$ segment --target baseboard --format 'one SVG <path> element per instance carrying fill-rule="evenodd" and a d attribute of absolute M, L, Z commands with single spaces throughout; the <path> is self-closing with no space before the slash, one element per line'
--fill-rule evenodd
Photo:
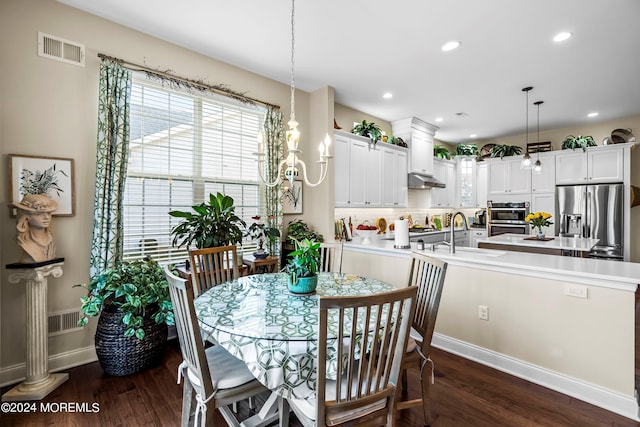
<path fill-rule="evenodd" d="M 50 372 L 58 372 L 70 368 L 97 361 L 94 345 L 91 346 L 49 356 L 49 368 Z M 26 378 L 26 364 L 22 363 L 2 368 L 0 368 L 0 387 L 4 387 L 10 385 L 18 383 Z"/>
<path fill-rule="evenodd" d="M 633 396 L 626 396 L 598 386 L 566 376 L 550 370 L 459 340 L 435 333 L 432 340 L 432 345 L 438 348 L 526 380 L 559 392 L 621 415 L 636 421 L 640 421 L 638 404 Z"/>

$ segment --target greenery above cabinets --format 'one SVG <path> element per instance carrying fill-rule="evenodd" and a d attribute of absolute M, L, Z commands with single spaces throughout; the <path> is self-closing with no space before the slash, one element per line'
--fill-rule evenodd
<path fill-rule="evenodd" d="M 473 144 L 457 144 L 454 151 L 455 155 L 468 156 L 477 156 L 479 152 L 477 145 Z"/>
<path fill-rule="evenodd" d="M 570 149 L 574 150 L 577 148 L 582 148 L 583 152 L 589 147 L 595 146 L 597 145 L 594 140 L 592 136 L 585 136 L 579 135 L 576 137 L 572 135 L 568 135 L 562 143 L 561 150 Z"/>
<path fill-rule="evenodd" d="M 379 125 L 372 122 L 368 122 L 364 119 L 362 122 L 355 125 L 352 131 L 353 134 L 369 137 L 374 144 L 381 139 L 382 135 L 382 131 Z"/>
<path fill-rule="evenodd" d="M 449 151 L 445 146 L 435 145 L 434 146 L 434 154 L 433 152 L 434 158 L 446 159 L 449 160 L 451 159 L 451 155 Z"/>
<path fill-rule="evenodd" d="M 518 146 L 512 145 L 494 145 L 491 149 L 491 157 L 493 158 L 498 157 L 502 159 L 503 157 L 508 156 L 520 155 L 522 152 L 522 148 Z"/>

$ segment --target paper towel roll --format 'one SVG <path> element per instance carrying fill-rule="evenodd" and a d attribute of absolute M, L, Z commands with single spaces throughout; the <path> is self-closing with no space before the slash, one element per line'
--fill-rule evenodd
<path fill-rule="evenodd" d="M 394 248 L 401 248 L 405 249 L 410 247 L 409 238 L 408 220 L 395 220 L 394 227 L 395 231 L 395 235 Z"/>

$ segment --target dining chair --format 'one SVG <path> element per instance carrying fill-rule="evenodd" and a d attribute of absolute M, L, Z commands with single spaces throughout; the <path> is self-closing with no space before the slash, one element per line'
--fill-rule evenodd
<path fill-rule="evenodd" d="M 448 264 L 444 261 L 413 251 L 409 279 L 409 287 L 418 288 L 417 301 L 411 334 L 404 357 L 402 367 L 402 395 L 397 398 L 397 409 L 402 410 L 420 405 L 423 409 L 424 425 L 430 425 L 431 419 L 430 389 L 434 379 L 434 365 L 430 357 L 431 343 L 438 310 L 445 279 Z M 401 400 L 401 397 L 406 397 L 407 390 L 407 368 L 412 365 L 416 365 L 420 368 L 421 398 L 409 400 Z"/>
<path fill-rule="evenodd" d="M 318 270 L 320 272 L 332 272 L 341 273 L 343 246 L 342 242 L 324 242 L 320 244 L 320 264 Z"/>
<path fill-rule="evenodd" d="M 239 278 L 239 267 L 237 263 L 237 250 L 235 245 L 229 245 L 200 249 L 190 250 L 189 254 L 192 276 L 192 280 L 194 284 L 194 295 L 197 297 L 212 287 L 220 284 L 229 281 Z"/>
<path fill-rule="evenodd" d="M 284 399 L 280 412 L 280 425 L 288 425 L 289 407 L 304 426 L 322 426 L 370 424 L 375 420 L 377 424 L 391 426 L 395 415 L 396 390 L 400 373 L 402 357 L 406 347 L 414 311 L 417 288 L 409 287 L 378 294 L 351 296 L 319 296 L 318 341 L 316 399 Z M 331 372 L 337 373 L 335 380 L 327 378 Z"/>
<path fill-rule="evenodd" d="M 193 287 L 188 281 L 174 275 L 167 264 L 164 269 L 169 286 L 177 332 L 183 360 L 178 369 L 178 384 L 184 376 L 182 413 L 181 426 L 188 426 L 193 414 L 193 425 L 212 426 L 215 409 L 219 410 L 229 425 L 238 427 L 240 424 L 228 405 L 250 398 L 268 390 L 253 375 L 241 360 L 233 356 L 220 345 L 211 346 L 205 350 L 196 315 L 194 302 Z M 191 413 L 194 399 L 196 404 L 195 412 Z M 277 414 L 270 419 L 273 423 L 277 418 Z"/>

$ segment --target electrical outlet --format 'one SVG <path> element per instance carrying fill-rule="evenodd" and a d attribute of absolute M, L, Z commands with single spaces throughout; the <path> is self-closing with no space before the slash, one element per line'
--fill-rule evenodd
<path fill-rule="evenodd" d="M 565 295 L 581 298 L 583 298 L 587 299 L 588 297 L 588 288 L 589 287 L 572 284 L 566 284 L 565 287 L 564 291 Z"/>
<path fill-rule="evenodd" d="M 479 319 L 488 321 L 489 313 L 489 309 L 488 307 L 483 305 L 479 305 L 478 308 L 478 315 Z"/>

